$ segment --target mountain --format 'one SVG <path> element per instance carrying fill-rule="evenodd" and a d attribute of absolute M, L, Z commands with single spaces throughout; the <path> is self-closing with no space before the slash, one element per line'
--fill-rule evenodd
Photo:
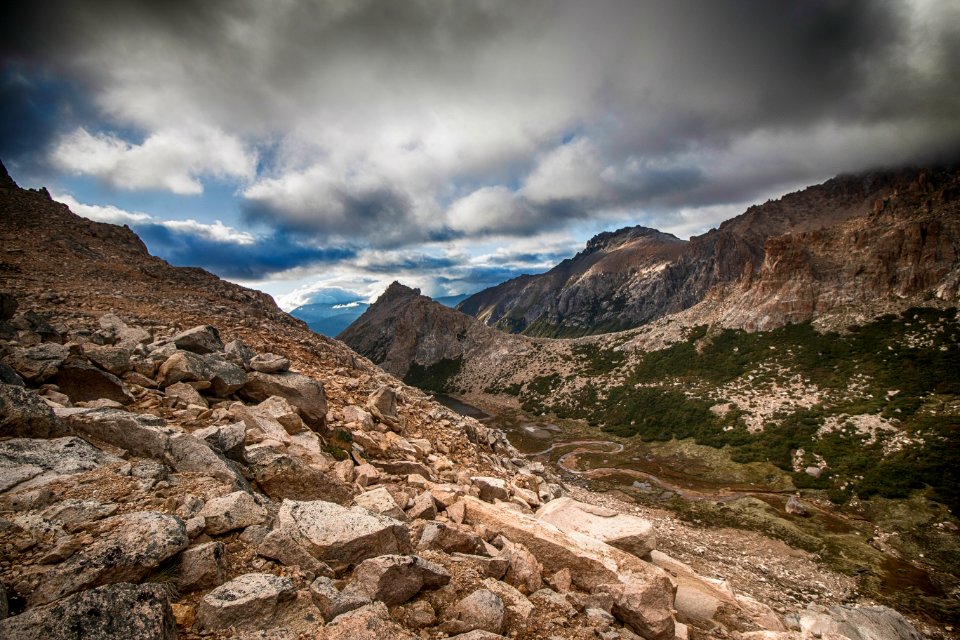
<path fill-rule="evenodd" d="M 456 369 L 465 357 L 482 352 L 488 345 L 495 344 L 524 351 L 524 338 L 504 335 L 478 322 L 473 318 L 420 294 L 420 290 L 407 287 L 395 281 L 353 324 L 337 337 L 356 351 L 377 363 L 385 370 L 401 378 L 417 367 L 447 366 Z"/>
<path fill-rule="evenodd" d="M 776 253 L 790 243 L 817 242 L 817 232 L 833 228 L 855 217 L 867 225 L 879 202 L 891 202 L 886 216 L 952 219 L 956 170 L 911 169 L 842 176 L 764 204 L 750 207 L 745 213 L 721 224 L 719 228 L 685 242 L 668 235 L 638 226 L 602 234 L 589 241 L 584 251 L 544 274 L 517 278 L 469 297 L 457 308 L 501 330 L 550 337 L 570 337 L 614 331 L 638 326 L 701 303 L 712 289 L 749 279 L 765 266 L 769 274 L 768 250 Z M 919 293 L 908 285 L 899 289 L 897 295 Z M 817 309 L 818 313 L 833 307 L 824 298 Z M 846 294 L 838 291 L 833 303 L 841 304 Z M 880 257 L 861 255 L 867 263 Z M 953 242 L 950 229 L 943 242 Z M 774 326 L 775 318 L 763 326 Z"/>
<path fill-rule="evenodd" d="M 364 302 L 356 301 L 348 303 L 313 303 L 300 306 L 291 311 L 290 315 L 306 322 L 312 331 L 330 337 L 336 337 L 362 315 L 370 305 Z M 454 307 L 467 297 L 467 295 L 458 295 L 433 298 L 437 302 L 448 307 Z"/>

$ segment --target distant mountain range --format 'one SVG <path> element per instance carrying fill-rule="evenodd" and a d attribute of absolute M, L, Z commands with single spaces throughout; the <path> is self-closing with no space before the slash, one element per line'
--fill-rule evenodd
<path fill-rule="evenodd" d="M 370 304 L 359 300 L 345 303 L 313 303 L 300 306 L 291 311 L 290 315 L 306 322 L 310 329 L 316 333 L 330 337 L 336 337 L 355 321 L 369 308 Z M 448 307 L 454 307 L 468 297 L 469 293 L 464 295 L 448 296 L 435 298 L 434 301 Z"/>

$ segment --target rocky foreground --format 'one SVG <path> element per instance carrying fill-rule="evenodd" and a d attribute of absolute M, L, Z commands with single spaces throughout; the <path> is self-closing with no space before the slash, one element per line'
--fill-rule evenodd
<path fill-rule="evenodd" d="M 920 638 L 914 627 L 897 612 L 850 598 L 799 601 L 790 609 L 715 577 L 737 568 L 717 566 L 709 577 L 663 551 L 682 548 L 628 505 L 563 486 L 551 470 L 520 457 L 500 433 L 453 413 L 336 343 L 314 335 L 263 297 L 197 270 L 176 269 L 149 255 L 130 230 L 83 221 L 41 192 L 22 191 L 7 178 L 0 186 L 0 290 L 0 345 L 0 637 L 13 639 L 104 638 L 605 638 Z M 808 574 L 780 572 L 772 557 L 770 579 L 785 591 Z"/>

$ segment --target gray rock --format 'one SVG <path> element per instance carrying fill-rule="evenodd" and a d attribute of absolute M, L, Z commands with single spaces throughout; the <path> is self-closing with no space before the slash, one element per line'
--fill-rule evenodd
<path fill-rule="evenodd" d="M 0 437 L 50 438 L 68 435 L 71 430 L 59 420 L 49 405 L 33 391 L 20 386 L 0 383 Z"/>
<path fill-rule="evenodd" d="M 203 597 L 197 610 L 197 624 L 200 630 L 210 632 L 235 626 L 239 627 L 251 625 L 258 629 L 268 628 L 277 622 L 281 612 L 282 605 L 295 599 L 296 593 L 295 587 L 290 579 L 262 573 L 253 573 L 240 576 L 222 585 Z"/>
<path fill-rule="evenodd" d="M 417 544 L 417 549 L 422 550 L 432 549 L 452 553 L 457 552 L 467 554 L 485 555 L 486 551 L 486 546 L 481 538 L 468 528 L 454 523 L 428 522 L 423 528 L 420 538 Z"/>
<path fill-rule="evenodd" d="M 181 405 L 185 407 L 192 405 L 207 408 L 209 403 L 202 397 L 196 389 L 188 384 L 181 382 L 177 382 L 167 387 L 164 391 L 165 396 L 174 402 L 171 406 L 176 406 Z"/>
<path fill-rule="evenodd" d="M 5 357 L 4 361 L 24 379 L 37 383 L 41 383 L 54 376 L 70 354 L 69 348 L 63 345 L 52 343 L 46 343 L 31 347 L 15 349 Z"/>
<path fill-rule="evenodd" d="M 224 347 L 218 331 L 215 327 L 208 325 L 202 325 L 186 330 L 171 337 L 168 341 L 174 344 L 178 349 L 200 354 L 207 354 L 222 351 Z"/>
<path fill-rule="evenodd" d="M 124 347 L 108 345 L 96 345 L 92 343 L 83 344 L 83 350 L 84 354 L 89 360 L 103 369 L 114 375 L 119 376 L 131 370 L 131 363 L 132 351 Z"/>
<path fill-rule="evenodd" d="M 277 452 L 269 447 L 246 450 L 247 459 L 260 489 L 273 500 L 313 500 L 320 499 L 345 504 L 351 502 L 354 490 L 334 475 L 322 472 L 305 463 L 301 459 Z"/>
<path fill-rule="evenodd" d="M 412 520 L 416 519 L 429 520 L 433 520 L 437 514 L 436 505 L 433 496 L 429 490 L 418 495 L 410 509 L 406 512 L 408 518 Z"/>
<path fill-rule="evenodd" d="M 633 580 L 620 582 L 615 584 L 601 585 L 597 588 L 596 593 L 607 593 L 613 597 L 613 605 L 611 613 L 620 621 L 627 624 L 643 637 L 652 640 L 672 640 L 675 636 L 675 621 L 671 611 L 662 607 L 662 592 L 658 593 L 639 581 Z"/>
<path fill-rule="evenodd" d="M 531 594 L 539 590 L 543 586 L 542 575 L 542 566 L 526 547 L 518 543 L 513 543 L 503 538 L 503 548 L 500 555 L 508 562 L 508 568 L 503 580 L 525 594 Z"/>
<path fill-rule="evenodd" d="M 73 403 L 106 399 L 125 405 L 132 403 L 134 399 L 125 389 L 122 381 L 114 375 L 97 367 L 77 358 L 69 358 L 60 368 L 51 381 L 57 385 L 62 393 L 66 394 Z"/>
<path fill-rule="evenodd" d="M 575 531 L 589 536 L 640 557 L 648 555 L 656 546 L 655 532 L 651 523 L 643 518 L 627 514 L 622 514 L 606 508 L 577 501 L 567 497 L 561 497 L 547 503 L 536 512 L 537 519 L 552 524 L 565 532 Z"/>
<path fill-rule="evenodd" d="M 354 499 L 355 504 L 377 514 L 383 515 L 403 521 L 407 521 L 407 516 L 397 503 L 386 487 L 381 486 L 358 495 Z"/>
<path fill-rule="evenodd" d="M 163 362 L 157 374 L 157 382 L 162 389 L 179 382 L 208 381 L 213 377 L 213 372 L 206 360 L 202 356 L 186 351 L 176 351 Z"/>
<path fill-rule="evenodd" d="M 164 588 L 157 584 L 122 584 L 103 586 L 76 594 L 45 606 L 35 607 L 19 615 L 0 621 L 0 636 L 6 640 L 165 640 L 175 640 L 177 636 L 176 623 Z"/>
<path fill-rule="evenodd" d="M 0 362 L 0 383 L 22 387 L 26 386 L 25 385 L 23 380 L 14 369 L 4 362 Z"/>
<path fill-rule="evenodd" d="M 28 439 L 13 439 L 0 441 L 0 491 L 6 491 L 22 483 L 26 483 L 22 488 L 32 487 L 59 476 L 85 472 L 113 462 L 119 462 L 118 458 L 105 453 L 78 437 L 70 436 L 48 440 Z"/>
<path fill-rule="evenodd" d="M 256 502 L 250 493 L 242 491 L 237 491 L 230 494 L 207 501 L 198 515 L 205 518 L 205 533 L 212 535 L 218 535 L 249 526 L 263 523 L 268 517 L 267 509 Z"/>
<path fill-rule="evenodd" d="M 220 354 L 209 354 L 204 357 L 209 368 L 208 379 L 211 383 L 214 393 L 218 397 L 227 397 L 242 388 L 247 381 L 247 375 L 242 367 L 230 361 L 224 356 Z"/>
<path fill-rule="evenodd" d="M 785 511 L 789 514 L 804 517 L 809 517 L 809 512 L 797 496 L 793 495 L 788 498 L 785 507 Z"/>
<path fill-rule="evenodd" d="M 316 640 L 386 640 L 419 640 L 419 637 L 405 630 L 390 618 L 389 612 L 383 603 L 372 603 L 350 612 L 339 616 L 331 623 L 320 629 L 316 636 Z"/>
<path fill-rule="evenodd" d="M 250 361 L 257 353 L 240 340 L 233 340 L 225 344 L 223 351 L 228 360 L 239 366 L 246 368 Z"/>
<path fill-rule="evenodd" d="M 325 424 L 327 409 L 327 402 L 323 384 L 304 375 L 291 372 L 272 374 L 251 372 L 246 383 L 239 392 L 240 396 L 255 402 L 261 402 L 272 396 L 279 396 L 285 399 L 299 410 L 302 418 L 313 430 L 321 429 Z"/>
<path fill-rule="evenodd" d="M 320 611 L 325 621 L 330 621 L 343 614 L 371 603 L 371 599 L 363 593 L 358 591 L 348 592 L 340 592 L 330 578 L 324 576 L 316 579 L 310 586 L 310 590 L 313 603 Z"/>
<path fill-rule="evenodd" d="M 806 610 L 786 617 L 787 626 L 803 632 L 804 636 L 818 637 L 836 634 L 854 640 L 921 640 L 922 636 L 916 630 L 903 616 L 894 610 L 884 606 L 854 607 L 835 605 L 827 607 L 810 603 Z"/>
<path fill-rule="evenodd" d="M 30 605 L 35 606 L 49 603 L 76 592 L 109 583 L 139 581 L 185 548 L 189 542 L 183 521 L 176 517 L 153 512 L 136 512 L 112 517 L 102 522 L 100 526 L 101 532 L 89 546 L 83 547 L 70 558 L 47 572 L 39 588 L 26 596 Z"/>
<path fill-rule="evenodd" d="M 232 424 L 211 426 L 191 433 L 193 437 L 200 439 L 213 449 L 230 459 L 245 464 L 244 442 L 246 431 L 246 427 L 242 421 Z"/>
<path fill-rule="evenodd" d="M 286 358 L 276 354 L 270 353 L 256 355 L 249 360 L 249 368 L 255 371 L 263 373 L 280 373 L 289 370 L 290 366 L 290 361 Z"/>
<path fill-rule="evenodd" d="M 158 459 L 180 472 L 199 472 L 229 483 L 244 486 L 246 481 L 203 441 L 164 426 L 164 421 L 160 418 L 113 409 L 65 409 L 57 411 L 75 431 L 85 434 L 126 450 L 137 456 Z"/>
<path fill-rule="evenodd" d="M 451 575 L 441 566 L 414 555 L 386 555 L 365 560 L 356 568 L 347 590 L 361 592 L 372 600 L 380 601 L 390 606 L 403 603 L 414 597 L 424 588 L 434 588 L 449 584 Z"/>
<path fill-rule="evenodd" d="M 506 608 L 501 598 L 487 589 L 478 589 L 458 602 L 447 615 L 447 620 L 442 627 L 447 633 L 463 633 L 475 630 L 481 630 L 497 634 L 502 632 L 506 615 Z"/>
<path fill-rule="evenodd" d="M 450 636 L 448 640 L 502 640 L 506 637 L 501 635 L 482 630 L 475 630 L 466 633 L 458 634 L 454 636 Z"/>
<path fill-rule="evenodd" d="M 110 313 L 103 316 L 99 319 L 100 327 L 114 335 L 119 345 L 132 349 L 138 345 L 149 343 L 152 339 L 151 334 L 147 330 L 140 327 L 132 327 L 128 325 L 116 315 Z"/>
<path fill-rule="evenodd" d="M 191 547 L 182 552 L 181 556 L 179 577 L 177 585 L 180 591 L 184 593 L 218 586 L 225 581 L 225 548 L 222 542 L 214 541 Z"/>
<path fill-rule="evenodd" d="M 479 489 L 479 497 L 486 502 L 493 502 L 498 499 L 504 501 L 508 500 L 510 496 L 506 481 L 500 478 L 481 476 L 471 477 L 471 483 Z"/>
<path fill-rule="evenodd" d="M 385 418 L 395 420 L 398 418 L 397 409 L 397 400 L 396 391 L 392 388 L 388 386 L 382 386 L 372 393 L 369 397 L 367 403 L 367 407 L 373 414 L 379 418 Z"/>
<path fill-rule="evenodd" d="M 264 536 L 258 546 L 257 553 L 264 557 L 276 560 L 287 566 L 297 566 L 306 571 L 311 571 L 314 575 L 330 577 L 334 575 L 329 566 L 314 557 L 290 535 L 286 529 L 275 529 Z"/>
<path fill-rule="evenodd" d="M 410 551 L 409 532 L 406 525 L 391 518 L 375 515 L 360 507 L 346 508 L 334 503 L 321 501 L 303 502 L 285 500 L 281 506 L 277 520 L 277 528 L 282 529 L 316 558 L 322 560 L 338 572 L 369 558 L 382 555 L 406 553 Z"/>

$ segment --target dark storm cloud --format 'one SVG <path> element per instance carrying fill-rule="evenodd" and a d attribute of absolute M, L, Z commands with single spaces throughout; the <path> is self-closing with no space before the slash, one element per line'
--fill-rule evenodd
<path fill-rule="evenodd" d="M 159 223 L 145 222 L 130 225 L 154 254 L 177 266 L 199 266 L 226 278 L 254 280 L 297 267 L 314 267 L 319 264 L 336 262 L 352 258 L 356 252 L 348 248 L 323 249 L 303 245 L 293 238 L 279 234 L 246 243 L 225 242 L 182 230 L 174 229 Z"/>
<path fill-rule="evenodd" d="M 715 0 L 490 2 L 486 0 L 382 2 L 146 2 L 88 0 L 75 2 L 12 3 L 0 32 L 3 58 L 85 86 L 111 130 L 137 130 L 143 140 L 160 131 L 165 139 L 186 140 L 198 129 L 227 149 L 242 146 L 259 153 L 256 175 L 232 168 L 248 219 L 315 238 L 393 248 L 494 234 L 523 236 L 587 219 L 664 218 L 664 211 L 748 202 L 762 194 L 881 164 L 921 162 L 960 150 L 960 11 L 954 4 L 911 0 Z M 160 144 L 116 151 L 112 138 L 101 145 L 113 154 L 95 176 L 113 185 L 183 185 Z M 224 172 L 224 153 L 212 153 L 191 168 L 190 181 Z M 28 145 L 13 135 L 12 154 L 22 157 Z M 50 139 L 39 115 L 36 137 Z M 136 161 L 150 168 L 149 180 L 135 170 Z"/>

